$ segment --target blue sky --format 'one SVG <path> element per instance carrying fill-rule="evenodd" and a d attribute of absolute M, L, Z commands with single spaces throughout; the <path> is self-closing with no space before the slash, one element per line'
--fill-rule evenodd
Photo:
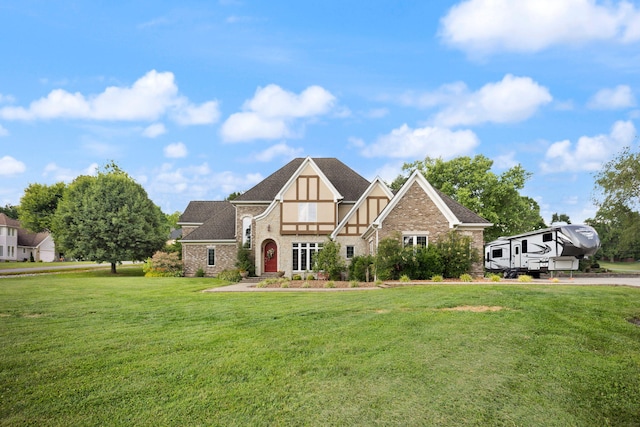
<path fill-rule="evenodd" d="M 371 1 L 255 1 L 249 0 L 104 2 L 0 0 L 0 205 L 17 204 L 29 183 L 67 182 L 113 160 L 144 186 L 164 212 L 183 211 L 190 200 L 215 200 L 249 188 L 296 156 L 337 157 L 369 180 L 378 175 L 390 182 L 401 170 L 402 163 L 426 158 L 482 154 L 494 160 L 494 172 L 499 173 L 519 163 L 533 175 L 522 193 L 536 199 L 547 222 L 554 212 L 566 213 L 577 223 L 596 214 L 592 200 L 594 173 L 624 146 L 638 147 L 637 123 L 640 119 L 640 3 L 632 1 L 563 0 Z"/>

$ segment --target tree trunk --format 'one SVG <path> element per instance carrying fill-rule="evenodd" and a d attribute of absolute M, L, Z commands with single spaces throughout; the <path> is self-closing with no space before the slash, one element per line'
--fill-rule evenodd
<path fill-rule="evenodd" d="M 113 262 L 111 264 L 111 272 L 112 274 L 116 274 L 117 273 L 116 268 L 116 264 L 117 263 Z"/>

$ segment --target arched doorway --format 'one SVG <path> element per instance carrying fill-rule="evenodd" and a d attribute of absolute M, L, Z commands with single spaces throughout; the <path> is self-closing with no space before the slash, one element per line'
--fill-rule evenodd
<path fill-rule="evenodd" d="M 264 272 L 278 272 L 278 252 L 276 243 L 272 240 L 270 240 L 265 243 L 263 252 L 264 256 Z"/>

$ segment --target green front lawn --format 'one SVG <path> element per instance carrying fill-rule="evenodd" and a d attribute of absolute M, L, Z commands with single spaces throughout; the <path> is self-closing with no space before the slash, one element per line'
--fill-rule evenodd
<path fill-rule="evenodd" d="M 362 425 L 548 425 L 567 426 L 639 425 L 640 421 L 640 327 L 627 320 L 640 317 L 640 288 L 502 284 L 482 285 L 429 285 L 372 291 L 260 293 L 201 293 L 202 289 L 222 284 L 213 279 L 145 278 L 128 273 L 116 277 L 102 272 L 0 279 L 0 425 L 8 425 Z"/>
<path fill-rule="evenodd" d="M 640 262 L 613 262 L 599 261 L 600 267 L 616 272 L 635 272 L 640 273 Z"/>
<path fill-rule="evenodd" d="M 0 272 L 7 269 L 26 268 L 42 268 L 46 267 L 67 266 L 76 266 L 80 267 L 94 263 L 90 261 L 74 262 L 0 262 Z M 103 264 L 108 267 L 110 264 Z"/>

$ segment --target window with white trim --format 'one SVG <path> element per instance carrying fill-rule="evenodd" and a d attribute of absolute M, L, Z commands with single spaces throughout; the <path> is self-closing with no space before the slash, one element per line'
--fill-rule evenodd
<path fill-rule="evenodd" d="M 416 248 L 421 247 L 427 247 L 428 243 L 428 235 L 403 235 L 403 247 L 412 247 Z"/>
<path fill-rule="evenodd" d="M 252 221 L 251 217 L 244 217 L 242 220 L 242 245 L 251 248 L 251 225 Z"/>
<path fill-rule="evenodd" d="M 298 222 L 317 222 L 317 203 L 298 203 Z"/>
<path fill-rule="evenodd" d="M 353 258 L 354 256 L 354 246 L 352 245 L 347 245 L 346 248 L 346 258 L 349 259 Z"/>
<path fill-rule="evenodd" d="M 210 266 L 215 266 L 215 248 L 208 248 L 207 254 L 207 258 L 208 262 L 207 265 Z"/>
<path fill-rule="evenodd" d="M 313 270 L 313 266 L 317 252 L 322 249 L 322 243 L 292 243 L 292 271 L 309 271 Z"/>

